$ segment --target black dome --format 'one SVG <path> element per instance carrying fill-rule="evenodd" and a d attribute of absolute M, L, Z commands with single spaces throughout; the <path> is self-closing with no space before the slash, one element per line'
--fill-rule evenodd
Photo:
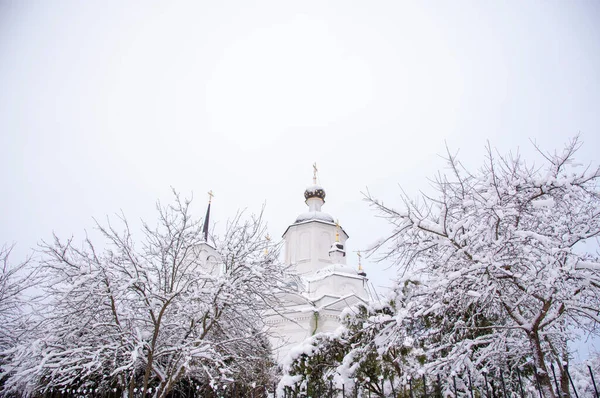
<path fill-rule="evenodd" d="M 317 197 L 323 200 L 324 200 L 326 195 L 325 191 L 321 186 L 317 185 L 313 185 L 308 187 L 307 187 L 304 193 L 305 199 L 307 200 L 310 198 Z"/>

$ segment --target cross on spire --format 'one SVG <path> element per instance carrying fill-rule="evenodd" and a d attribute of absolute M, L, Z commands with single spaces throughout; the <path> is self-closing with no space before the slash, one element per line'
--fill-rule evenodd
<path fill-rule="evenodd" d="M 313 165 L 313 183 L 316 184 L 317 184 L 317 174 L 318 170 L 316 162 Z"/>
<path fill-rule="evenodd" d="M 214 195 L 212 190 L 211 189 L 208 193 L 209 197 L 209 205 L 212 201 L 212 197 L 213 199 Z"/>

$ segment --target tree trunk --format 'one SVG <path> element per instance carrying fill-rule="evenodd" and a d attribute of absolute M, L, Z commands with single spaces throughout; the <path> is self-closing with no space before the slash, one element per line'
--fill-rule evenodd
<path fill-rule="evenodd" d="M 150 350 L 147 357 L 147 364 L 144 375 L 142 388 L 143 388 L 142 392 L 142 396 L 146 396 L 148 385 L 150 375 L 152 370 L 153 360 L 154 344 L 153 345 Z M 155 339 L 153 339 L 153 344 L 154 342 L 155 344 Z"/>
<path fill-rule="evenodd" d="M 542 394 L 543 398 L 556 398 L 552 386 L 552 382 L 545 363 L 545 358 L 537 331 L 533 331 L 527 334 L 531 345 L 533 356 L 536 375 Z"/>
<path fill-rule="evenodd" d="M 134 397 L 135 379 L 135 372 L 133 369 L 129 385 L 128 395 L 127 396 L 131 398 L 132 397 Z"/>

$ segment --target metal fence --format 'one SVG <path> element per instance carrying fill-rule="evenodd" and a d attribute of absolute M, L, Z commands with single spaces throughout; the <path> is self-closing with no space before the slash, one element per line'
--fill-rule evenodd
<path fill-rule="evenodd" d="M 408 382 L 401 385 L 395 384 L 393 380 L 379 379 L 380 385 L 371 383 L 369 387 L 362 385 L 357 385 L 348 392 L 344 386 L 336 388 L 331 380 L 326 383 L 314 383 L 312 389 L 309 382 L 305 383 L 302 388 L 286 387 L 282 395 L 277 396 L 277 398 L 319 398 L 323 397 L 330 398 L 368 398 L 374 397 L 389 398 L 444 398 L 453 397 L 476 398 L 531 398 L 544 397 L 539 381 L 534 374 L 527 376 L 518 369 L 514 372 L 517 377 L 505 378 L 505 374 L 499 373 L 493 376 L 483 372 L 483 382 L 478 384 L 474 381 L 469 372 L 457 381 L 457 376 L 453 375 L 445 378 L 438 376 L 429 378 L 424 375 L 418 378 L 408 378 Z M 567 387 L 568 391 L 562 391 L 553 365 L 551 365 L 552 372 L 551 377 L 557 397 L 600 398 L 598 387 L 591 366 L 586 366 L 589 373 L 589 383 L 586 391 L 578 391 L 567 365 L 563 369 L 569 381 Z"/>
<path fill-rule="evenodd" d="M 344 385 L 335 386 L 332 380 L 308 380 L 278 390 L 276 382 L 270 385 L 263 384 L 238 386 L 235 382 L 216 389 L 191 383 L 178 388 L 169 394 L 169 398 L 323 398 L 450 398 L 458 397 L 465 398 L 545 398 L 534 372 L 524 373 L 517 368 L 513 373 L 509 373 L 510 377 L 500 372 L 492 375 L 482 371 L 483 377 L 476 382 L 468 371 L 460 376 L 455 375 L 428 377 L 424 374 L 417 378 L 408 378 L 403 384 L 380 376 L 376 381 L 365 383 L 356 383 L 351 389 Z M 578 391 L 567 365 L 560 369 L 568 379 L 567 391 L 562 391 L 556 368 L 551 364 L 551 380 L 554 384 L 556 397 L 593 398 L 600 398 L 595 376 L 591 367 L 587 366 L 589 380 L 585 391 Z M 122 392 L 117 389 L 107 391 L 72 389 L 72 390 L 40 393 L 38 397 L 52 398 L 73 397 L 101 397 L 116 398 L 122 396 Z M 135 397 L 142 397 L 141 392 L 136 389 Z"/>

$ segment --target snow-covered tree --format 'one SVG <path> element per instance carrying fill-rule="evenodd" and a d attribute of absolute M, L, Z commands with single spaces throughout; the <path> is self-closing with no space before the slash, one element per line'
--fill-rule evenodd
<path fill-rule="evenodd" d="M 575 154 L 582 144 L 576 137 L 561 152 L 541 153 L 545 159 L 542 166 L 527 163 L 518 156 L 499 156 L 488 146 L 486 164 L 476 172 L 468 172 L 453 155 L 448 156 L 450 175 L 438 175 L 432 184 L 437 193 L 414 201 L 402 193 L 402 208 L 395 209 L 366 194 L 370 204 L 393 225 L 393 232 L 374 248 L 382 257 L 394 260 L 405 276 L 418 269 L 422 292 L 412 298 L 411 312 L 398 314 L 403 319 L 418 317 L 428 325 L 416 337 L 427 343 L 428 370 L 446 374 L 468 370 L 475 376 L 499 371 L 532 369 L 535 383 L 539 385 L 545 397 L 556 397 L 548 365 L 554 362 L 561 371 L 568 360 L 567 344 L 578 330 L 595 334 L 600 317 L 600 262 L 596 250 L 600 227 L 600 169 L 583 166 L 575 162 Z M 391 349 L 398 341 L 374 337 L 381 350 Z M 563 370 L 559 375 L 563 392 L 567 385 Z M 395 328 L 403 328 L 404 322 L 397 321 Z"/>
<path fill-rule="evenodd" d="M 589 359 L 581 363 L 575 364 L 571 370 L 572 381 L 580 397 L 593 397 L 597 396 L 597 391 L 600 391 L 600 381 L 598 378 L 600 374 L 600 354 L 596 352 L 596 353 L 590 355 Z"/>
<path fill-rule="evenodd" d="M 409 397 L 411 382 L 415 393 L 423 391 L 423 381 L 414 370 L 422 368 L 426 359 L 423 341 L 414 338 L 424 327 L 422 319 L 410 316 L 413 304 L 412 297 L 419 292 L 419 287 L 407 279 L 406 284 L 401 284 L 388 299 L 382 302 L 374 302 L 347 308 L 341 316 L 342 324 L 334 333 L 322 333 L 312 336 L 290 352 L 283 362 L 283 377 L 279 384 L 280 395 L 286 389 L 296 394 L 303 393 L 311 396 L 321 391 L 327 391 L 329 384 L 339 392 L 343 390 L 350 396 L 363 396 L 370 395 L 382 397 L 395 396 Z M 431 391 L 437 391 L 439 385 L 435 385 Z"/>
<path fill-rule="evenodd" d="M 29 339 L 10 351 L 10 362 L 2 370 L 7 379 L 3 392 L 18 391 L 30 396 L 37 392 L 62 391 L 99 392 L 118 391 L 124 396 L 133 396 L 136 392 L 162 398 L 174 390 L 234 388 L 241 389 L 268 371 L 270 350 L 261 315 L 270 306 L 277 305 L 276 288 L 284 273 L 277 259 L 277 246 L 267 249 L 266 229 L 261 216 L 248 218 L 239 213 L 227 226 L 225 236 L 214 241 L 221 259 L 207 259 L 202 249 L 205 244 L 201 221 L 190 216 L 190 200 L 182 200 L 176 193 L 174 203 L 167 206 L 158 205 L 158 222 L 156 227 L 143 223 L 142 238 L 137 241 L 123 215 L 118 226 L 96 224 L 105 241 L 105 247 L 101 249 L 88 238 L 79 248 L 70 240 L 64 241 L 56 237 L 54 242 L 42 245 L 40 268 L 47 279 L 43 287 L 46 294 L 45 304 L 40 310 L 40 325 L 30 332 Z M 215 265 L 224 272 L 212 272 Z"/>
<path fill-rule="evenodd" d="M 10 359 L 10 349 L 18 344 L 27 337 L 27 333 L 34 325 L 31 321 L 31 307 L 37 300 L 36 292 L 30 289 L 39 282 L 39 275 L 35 268 L 31 267 L 32 263 L 30 256 L 20 263 L 14 263 L 10 258 L 15 245 L 5 245 L 0 248 L 0 370 Z M 4 384 L 6 378 L 4 374 L 0 372 L 0 390 Z"/>
<path fill-rule="evenodd" d="M 5 245 L 0 248 L 0 325 L 5 326 L 0 329 L 0 353 L 15 343 L 15 330 L 16 326 L 22 319 L 22 296 L 25 290 L 31 287 L 32 283 L 29 279 L 33 279 L 30 270 L 28 269 L 29 259 L 17 264 L 10 263 L 10 255 L 14 247 Z"/>

